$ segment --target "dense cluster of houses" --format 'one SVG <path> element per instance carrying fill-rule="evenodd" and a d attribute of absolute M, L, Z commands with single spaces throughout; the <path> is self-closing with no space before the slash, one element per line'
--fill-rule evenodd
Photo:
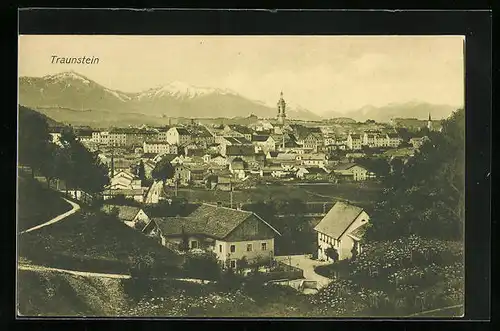
<path fill-rule="evenodd" d="M 375 177 L 371 171 L 356 162 L 356 158 L 364 156 L 365 148 L 385 150 L 400 147 L 404 140 L 393 130 L 368 129 L 361 132 L 346 132 L 339 134 L 327 127 L 288 123 L 286 119 L 286 104 L 281 96 L 278 106 L 277 120 L 256 119 L 251 125 L 193 123 L 160 128 L 114 128 L 107 130 L 80 129 L 75 131 L 78 138 L 90 149 L 95 151 L 101 160 L 110 170 L 110 183 L 103 192 L 104 199 L 109 200 L 121 196 L 132 199 L 140 203 L 153 203 L 146 198 L 154 190 L 158 190 L 157 183 L 150 184 L 139 178 L 136 169 L 139 164 L 144 166 L 145 179 L 150 179 L 153 170 L 161 160 L 170 162 L 174 169 L 174 176 L 163 185 L 197 186 L 212 190 L 232 191 L 234 184 L 244 182 L 252 178 L 276 180 L 323 181 L 363 181 Z M 114 205 L 108 204 L 106 210 L 118 211 L 118 216 L 126 224 L 158 239 L 162 245 L 178 250 L 181 245 L 187 245 L 189 249 L 208 250 L 214 252 L 222 265 L 237 268 L 238 261 L 243 257 L 249 260 L 268 260 L 274 257 L 274 238 L 281 234 L 258 215 L 252 212 L 215 205 L 203 204 L 186 216 L 151 218 L 139 207 Z M 318 235 L 318 258 L 326 260 L 331 259 L 326 252 L 331 246 L 339 252 L 339 259 L 349 258 L 354 248 L 361 251 L 360 242 L 369 217 L 363 209 L 338 201 L 315 228 Z M 414 148 L 418 148 L 426 141 L 427 137 L 414 137 L 407 142 Z M 53 141 L 57 142 L 60 136 L 57 132 L 51 132 Z"/>
<path fill-rule="evenodd" d="M 309 123 L 301 124 L 286 120 L 286 104 L 282 95 L 278 103 L 278 117 L 274 120 L 260 119 L 255 116 L 249 125 L 233 124 L 203 124 L 192 121 L 188 124 L 155 128 L 144 126 L 133 128 L 112 128 L 108 130 L 94 130 L 90 128 L 75 128 L 75 134 L 88 148 L 97 152 L 100 160 L 110 168 L 111 185 L 105 189 L 104 198 L 109 199 L 121 194 L 143 203 L 150 188 L 135 177 L 138 164 L 143 164 L 146 179 L 150 179 L 153 169 L 160 160 L 165 160 L 171 163 L 175 170 L 174 177 L 165 184 L 204 187 L 211 190 L 232 190 L 233 184 L 244 182 L 249 179 L 258 179 L 284 181 L 294 180 L 303 181 L 363 181 L 376 177 L 371 171 L 357 162 L 358 158 L 366 156 L 366 149 L 375 150 L 379 153 L 400 147 L 404 142 L 394 129 L 386 127 L 365 128 L 355 133 L 350 126 L 347 131 L 338 130 L 332 126 L 313 125 Z M 426 141 L 427 137 L 414 137 L 405 142 L 407 148 L 418 149 Z M 55 130 L 51 133 L 53 141 L 57 143 L 61 134 Z M 433 128 L 430 116 L 426 127 Z"/>

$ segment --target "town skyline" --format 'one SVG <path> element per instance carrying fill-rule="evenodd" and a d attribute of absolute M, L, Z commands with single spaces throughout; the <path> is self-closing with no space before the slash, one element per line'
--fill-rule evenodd
<path fill-rule="evenodd" d="M 437 104 L 445 104 L 459 107 L 464 104 L 463 36 L 409 37 L 369 37 L 359 36 L 329 37 L 219 37 L 197 36 L 183 37 L 121 36 L 20 36 L 19 65 L 19 76 L 39 77 L 73 70 L 107 88 L 129 93 L 136 93 L 174 82 L 180 82 L 190 86 L 230 90 L 251 100 L 260 101 L 268 106 L 275 106 L 280 92 L 294 98 L 287 101 L 291 107 L 305 108 L 319 115 L 332 111 L 344 113 L 367 106 L 381 107 L 390 104 L 416 101 Z M 55 64 L 50 61 L 56 55 L 62 57 L 94 56 L 100 59 L 99 64 Z M 131 61 L 142 56 L 142 61 Z M 169 49 L 176 44 L 175 52 Z M 34 52 L 41 56 L 30 56 Z M 170 54 L 167 62 L 165 54 Z M 133 70 L 122 70 L 127 67 Z"/>

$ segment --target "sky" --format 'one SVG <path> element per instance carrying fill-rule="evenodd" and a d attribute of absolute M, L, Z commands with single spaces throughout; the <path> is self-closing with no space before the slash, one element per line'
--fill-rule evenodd
<path fill-rule="evenodd" d="M 344 112 L 370 105 L 378 107 L 393 103 L 415 101 L 462 106 L 464 102 L 464 36 L 161 36 L 21 35 L 19 39 L 19 57 L 18 72 L 20 76 L 40 76 L 73 70 L 106 87 L 126 92 L 138 92 L 175 81 L 187 83 L 195 86 L 231 89 L 243 96 L 275 106 L 282 90 L 286 101 L 293 106 L 299 106 L 320 114 L 331 111 Z M 51 64 L 53 54 L 60 57 L 99 57 L 99 64 Z"/>

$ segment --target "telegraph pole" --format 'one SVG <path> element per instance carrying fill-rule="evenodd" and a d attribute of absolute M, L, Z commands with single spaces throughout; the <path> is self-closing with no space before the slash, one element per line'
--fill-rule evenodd
<path fill-rule="evenodd" d="M 232 210 L 233 206 L 233 184 L 231 180 L 230 185 L 230 207 Z"/>
<path fill-rule="evenodd" d="M 114 144 L 111 144 L 111 174 L 110 178 L 112 179 L 114 176 Z M 111 181 L 110 179 L 109 188 L 109 198 L 112 198 L 112 186 Z M 108 212 L 110 212 L 110 204 L 108 204 Z"/>

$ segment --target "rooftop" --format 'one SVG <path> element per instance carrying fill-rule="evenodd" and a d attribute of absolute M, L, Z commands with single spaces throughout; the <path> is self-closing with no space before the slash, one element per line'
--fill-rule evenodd
<path fill-rule="evenodd" d="M 252 141 L 259 142 L 264 142 L 268 140 L 270 136 L 268 135 L 256 135 L 252 136 Z"/>
<path fill-rule="evenodd" d="M 229 125 L 229 128 L 232 130 L 242 134 L 252 134 L 253 132 L 253 130 L 248 127 L 241 125 Z"/>
<path fill-rule="evenodd" d="M 251 143 L 248 139 L 241 137 L 225 137 L 223 138 L 231 144 L 236 145 L 251 145 Z"/>
<path fill-rule="evenodd" d="M 359 215 L 363 212 L 362 208 L 348 204 L 344 202 L 337 202 L 324 217 L 320 222 L 314 229 L 317 231 L 327 235 L 334 238 L 339 239 Z"/>
<path fill-rule="evenodd" d="M 334 167 L 334 170 L 347 170 L 355 166 L 359 166 L 358 164 L 354 163 L 343 163 Z"/>
<path fill-rule="evenodd" d="M 231 156 L 250 156 L 255 154 L 255 151 L 253 146 L 252 146 L 231 145 L 226 147 L 226 155 Z"/>
<path fill-rule="evenodd" d="M 141 208 L 133 206 L 117 205 L 102 205 L 104 206 L 100 209 L 106 212 L 109 210 L 111 211 L 116 208 L 117 210 L 118 208 L 118 218 L 125 221 L 132 221 L 139 212 Z"/>
<path fill-rule="evenodd" d="M 218 239 L 222 239 L 226 237 L 241 224 L 247 220 L 252 218 L 256 218 L 263 222 L 277 233 L 280 233 L 273 228 L 259 217 L 253 213 L 248 211 L 238 210 L 225 207 L 207 204 L 202 204 L 186 217 L 176 217 L 154 218 L 153 220 L 158 226 L 164 235 L 181 235 L 183 231 L 190 234 L 201 234 Z"/>

